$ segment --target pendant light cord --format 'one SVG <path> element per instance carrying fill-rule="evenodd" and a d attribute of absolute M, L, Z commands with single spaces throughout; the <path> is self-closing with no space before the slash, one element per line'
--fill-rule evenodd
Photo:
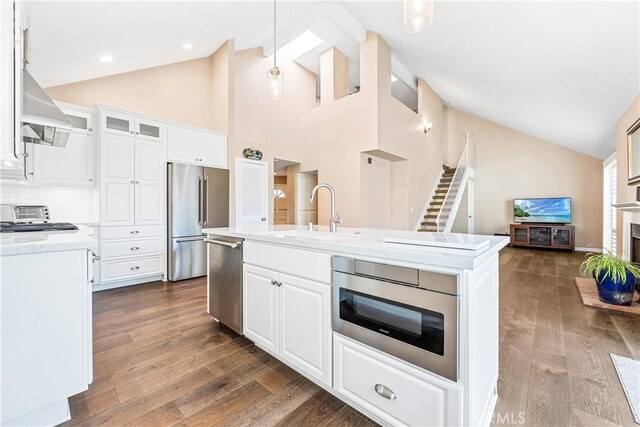
<path fill-rule="evenodd" d="M 277 31 L 276 30 L 277 27 L 276 26 L 277 21 L 276 20 L 276 0 L 274 0 L 274 68 L 277 68 L 276 55 L 277 50 L 276 35 Z"/>

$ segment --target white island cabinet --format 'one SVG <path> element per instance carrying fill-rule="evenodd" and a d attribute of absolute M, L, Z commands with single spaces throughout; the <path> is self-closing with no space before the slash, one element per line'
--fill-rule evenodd
<path fill-rule="evenodd" d="M 422 426 L 489 425 L 498 398 L 497 389 L 499 350 L 498 325 L 498 252 L 508 241 L 503 237 L 340 228 L 336 234 L 325 231 L 306 231 L 306 227 L 286 226 L 253 226 L 249 227 L 204 229 L 207 234 L 243 239 L 243 333 L 257 345 L 342 400 L 382 425 L 405 425 Z M 433 284 L 433 297 L 415 296 L 429 303 L 434 311 L 425 310 L 421 321 L 415 315 L 418 303 L 403 306 L 395 289 L 385 297 L 373 297 L 379 290 L 372 281 L 377 276 L 385 284 L 384 273 L 393 271 L 408 279 L 419 277 L 416 287 L 428 283 Z M 400 337 L 377 327 L 384 321 L 402 325 L 419 340 L 431 340 L 424 349 L 437 344 L 439 333 L 444 334 L 442 351 L 435 349 L 424 355 L 418 346 L 407 351 L 407 341 L 397 341 Z M 349 291 L 340 269 L 345 259 L 354 265 L 354 283 L 369 293 L 351 292 L 355 295 L 350 303 L 344 297 Z M 347 335 L 337 332 L 346 319 L 351 321 Z M 386 283 L 401 283 L 400 279 L 389 277 Z M 422 333 L 414 329 L 415 324 L 422 324 Z M 438 326 L 438 315 L 444 320 Z"/>
<path fill-rule="evenodd" d="M 56 425 L 70 419 L 68 398 L 86 390 L 92 381 L 92 312 L 93 252 L 96 248 L 96 241 L 80 232 L 72 233 L 4 233 L 0 238 L 1 287 L 0 292 L 1 344 L 1 382 L 0 425 Z"/>

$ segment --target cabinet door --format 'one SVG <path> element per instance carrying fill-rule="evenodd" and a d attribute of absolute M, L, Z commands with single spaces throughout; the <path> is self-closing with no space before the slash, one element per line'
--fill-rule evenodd
<path fill-rule="evenodd" d="M 101 225 L 134 225 L 134 189 L 135 185 L 134 168 L 134 137 L 103 133 L 101 147 L 101 170 Z"/>
<path fill-rule="evenodd" d="M 169 126 L 167 132 L 167 156 L 169 161 L 192 163 L 196 163 L 198 158 L 197 151 L 198 139 L 197 141 L 198 132 L 187 128 L 176 126 Z"/>
<path fill-rule="evenodd" d="M 278 351 L 278 303 L 278 288 L 273 282 L 277 280 L 277 273 L 257 267 L 249 266 L 245 264 L 244 269 L 243 292 L 244 292 L 243 305 L 244 336 L 274 353 Z"/>
<path fill-rule="evenodd" d="M 135 120 L 133 115 L 122 113 L 115 111 L 106 110 L 101 112 L 101 131 L 106 132 L 123 135 L 134 135 L 135 124 Z"/>
<path fill-rule="evenodd" d="M 281 274 L 278 287 L 279 293 L 279 311 L 280 316 L 279 325 L 279 355 L 293 365 L 327 385 L 331 386 L 332 373 L 331 364 L 332 353 L 331 344 L 332 333 L 331 324 L 331 286 L 314 282 L 291 276 Z"/>
<path fill-rule="evenodd" d="M 164 198 L 164 145 L 160 143 L 136 139 L 135 146 L 135 225 L 143 225 L 162 224 L 164 216 L 163 202 Z"/>
<path fill-rule="evenodd" d="M 208 166 L 222 168 L 226 168 L 227 164 L 227 146 L 226 137 L 219 135 L 203 133 L 200 133 L 197 138 L 197 145 L 198 159 L 204 166 Z"/>
<path fill-rule="evenodd" d="M 572 247 L 572 235 L 571 237 L 572 230 L 568 228 L 552 228 L 552 246 L 559 247 L 564 247 L 568 248 Z"/>
<path fill-rule="evenodd" d="M 136 117 L 135 122 L 135 134 L 137 139 L 145 139 L 153 141 L 165 141 L 166 137 L 166 125 L 162 122 L 142 117 Z"/>
<path fill-rule="evenodd" d="M 69 138 L 67 145 L 63 148 L 40 145 L 33 145 L 33 154 L 29 157 L 33 157 L 33 182 L 37 184 L 64 185 L 88 187 L 95 187 L 95 142 L 92 136 L 73 133 Z"/>

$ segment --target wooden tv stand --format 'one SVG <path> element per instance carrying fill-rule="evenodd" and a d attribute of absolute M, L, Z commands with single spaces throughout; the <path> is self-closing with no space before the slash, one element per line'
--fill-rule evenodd
<path fill-rule="evenodd" d="M 570 250 L 575 252 L 575 227 L 571 225 L 539 224 L 511 224 L 510 229 L 510 240 L 511 246 L 516 247 L 545 248 Z"/>

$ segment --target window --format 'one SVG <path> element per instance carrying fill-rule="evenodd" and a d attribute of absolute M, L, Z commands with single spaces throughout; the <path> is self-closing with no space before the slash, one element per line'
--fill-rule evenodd
<path fill-rule="evenodd" d="M 286 198 L 286 194 L 280 189 L 274 189 L 274 198 Z"/>
<path fill-rule="evenodd" d="M 617 203 L 617 164 L 615 154 L 603 163 L 604 171 L 603 176 L 604 180 L 603 185 L 604 192 L 603 197 L 604 206 L 603 207 L 603 250 L 610 251 L 615 254 L 617 250 L 617 210 L 612 205 Z"/>

